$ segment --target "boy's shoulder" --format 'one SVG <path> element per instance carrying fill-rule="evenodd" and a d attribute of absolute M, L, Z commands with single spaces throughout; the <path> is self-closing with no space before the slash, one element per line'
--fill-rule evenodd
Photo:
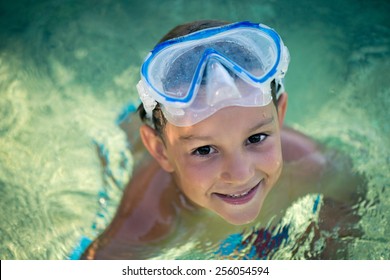
<path fill-rule="evenodd" d="M 329 164 L 326 153 L 321 145 L 302 133 L 287 127 L 283 127 L 281 134 L 281 140 L 283 160 L 283 171 L 278 184 L 287 188 L 292 200 L 294 200 L 304 195 L 313 191 L 312 188 L 322 180 L 322 176 L 327 169 Z"/>
<path fill-rule="evenodd" d="M 284 161 L 288 163 L 298 161 L 301 159 L 320 151 L 320 145 L 314 141 L 314 140 L 300 132 L 288 127 L 283 127 L 281 131 L 281 138 L 282 152 Z"/>
<path fill-rule="evenodd" d="M 283 185 L 288 187 L 293 197 L 297 197 L 309 193 L 317 192 L 322 194 L 326 197 L 342 201 L 354 202 L 356 199 L 356 194 L 363 191 L 359 189 L 363 180 L 360 175 L 355 172 L 352 161 L 349 155 L 343 152 L 319 143 L 307 136 L 290 128 L 284 127 L 281 134 L 282 150 L 284 163 L 282 175 L 279 181 Z"/>

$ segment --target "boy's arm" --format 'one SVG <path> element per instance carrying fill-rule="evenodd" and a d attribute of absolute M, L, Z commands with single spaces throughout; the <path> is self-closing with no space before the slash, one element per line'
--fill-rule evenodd
<path fill-rule="evenodd" d="M 173 218 L 176 212 L 174 202 L 174 197 L 177 192 L 172 192 L 170 175 L 163 171 L 160 167 L 153 159 L 145 156 L 142 164 L 138 166 L 124 192 L 118 209 L 112 221 L 108 227 L 88 248 L 82 256 L 82 259 L 135 259 L 144 258 L 139 256 L 137 252 L 144 253 L 140 248 L 151 241 L 157 240 L 165 236 L 171 231 Z"/>

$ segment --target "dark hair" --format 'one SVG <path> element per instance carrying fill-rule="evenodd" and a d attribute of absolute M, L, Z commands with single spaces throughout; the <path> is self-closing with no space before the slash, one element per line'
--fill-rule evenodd
<path fill-rule="evenodd" d="M 175 27 L 166 34 L 158 43 L 158 44 L 168 40 L 189 34 L 204 29 L 222 26 L 229 24 L 231 22 L 216 20 L 199 20 L 201 21 L 196 21 L 179 25 Z M 155 130 L 162 138 L 163 134 L 163 130 L 167 122 L 167 121 L 162 112 L 161 107 L 158 102 L 153 111 L 152 116 L 152 120 Z M 142 102 L 137 110 L 142 121 L 147 122 L 146 112 L 144 108 Z M 271 86 L 272 99 L 277 109 L 277 103 L 276 94 L 277 90 L 274 81 L 272 81 Z"/>

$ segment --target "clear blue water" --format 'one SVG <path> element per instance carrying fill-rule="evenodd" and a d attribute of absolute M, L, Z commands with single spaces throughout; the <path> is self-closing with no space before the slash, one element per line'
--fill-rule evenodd
<path fill-rule="evenodd" d="M 122 113 L 138 103 L 135 86 L 141 61 L 157 40 L 175 25 L 197 19 L 212 18 L 233 21 L 248 20 L 265 23 L 279 31 L 289 49 L 292 58 L 285 84 L 290 95 L 287 124 L 313 137 L 326 145 L 337 148 L 350 155 L 354 170 L 366 177 L 368 190 L 363 201 L 357 206 L 363 235 L 351 241 L 348 250 L 350 259 L 390 259 L 390 198 L 389 181 L 390 159 L 390 81 L 389 77 L 390 63 L 390 3 L 386 1 L 333 0 L 325 1 L 296 0 L 262 1 L 203 0 L 199 1 L 113 1 L 29 1 L 1 1 L 0 7 L 0 259 L 66 259 L 82 236 L 93 238 L 104 229 L 112 217 L 133 166 L 133 157 L 124 133 L 118 125 Z M 290 258 L 286 252 L 279 252 L 278 258 Z"/>

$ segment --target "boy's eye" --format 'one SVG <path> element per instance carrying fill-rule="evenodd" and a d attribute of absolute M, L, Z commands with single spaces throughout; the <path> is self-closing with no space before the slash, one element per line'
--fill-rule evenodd
<path fill-rule="evenodd" d="M 205 156 L 210 154 L 214 152 L 214 149 L 210 146 L 203 146 L 201 147 L 200 147 L 196 149 L 191 153 L 195 155 Z"/>
<path fill-rule="evenodd" d="M 250 136 L 247 140 L 249 144 L 252 144 L 259 143 L 265 140 L 267 136 L 266 134 L 260 133 L 258 134 L 257 134 Z"/>

